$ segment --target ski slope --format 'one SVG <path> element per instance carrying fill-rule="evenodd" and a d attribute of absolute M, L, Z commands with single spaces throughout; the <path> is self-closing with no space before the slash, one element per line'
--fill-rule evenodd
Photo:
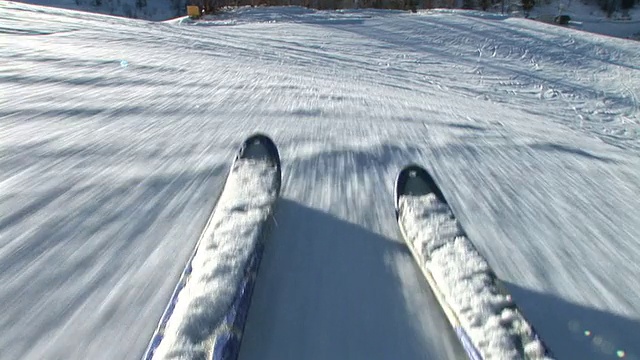
<path fill-rule="evenodd" d="M 262 260 L 240 354 L 240 359 L 454 359 L 463 353 L 401 236 L 393 214 L 393 179 L 405 164 L 416 161 L 431 170 L 474 245 L 486 258 L 558 359 L 640 359 L 640 285 L 640 214 L 640 54 L 637 43 L 520 19 L 460 11 L 438 11 L 413 14 L 389 11 L 317 12 L 299 8 L 241 9 L 216 20 L 194 23 L 184 20 L 155 23 L 1 1 L 0 6 L 0 296 L 0 357 L 10 359 L 136 359 L 140 358 L 221 191 L 236 148 L 246 136 L 257 131 L 269 134 L 279 146 L 283 169 L 282 191 L 272 232 Z"/>

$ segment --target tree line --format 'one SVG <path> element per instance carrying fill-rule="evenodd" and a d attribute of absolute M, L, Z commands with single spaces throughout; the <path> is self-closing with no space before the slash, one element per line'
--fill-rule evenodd
<path fill-rule="evenodd" d="M 330 10 L 360 8 L 410 10 L 440 8 L 456 8 L 489 11 L 502 11 L 510 13 L 514 11 L 523 11 L 526 15 L 539 3 L 549 4 L 559 1 L 565 2 L 565 7 L 570 7 L 572 0 L 188 0 L 190 5 L 198 5 L 207 13 L 214 13 L 226 7 L 251 6 L 299 6 L 323 10 Z M 624 12 L 640 4 L 640 0 L 587 0 L 598 6 L 610 17 L 617 11 Z"/>
<path fill-rule="evenodd" d="M 489 11 L 502 11 L 509 13 L 520 11 L 526 15 L 538 4 L 564 3 L 565 7 L 570 7 L 572 1 L 588 1 L 599 6 L 609 17 L 619 11 L 625 13 L 636 5 L 640 4 L 640 0 L 151 0 L 75 0 L 77 5 L 92 5 L 113 13 L 117 13 L 129 17 L 144 17 L 150 7 L 158 7 L 162 4 L 171 6 L 176 16 L 184 16 L 187 5 L 197 5 L 207 14 L 215 13 L 227 7 L 254 6 L 299 6 L 323 10 L 329 10 L 361 8 L 408 10 L 439 8 L 456 8 Z"/>

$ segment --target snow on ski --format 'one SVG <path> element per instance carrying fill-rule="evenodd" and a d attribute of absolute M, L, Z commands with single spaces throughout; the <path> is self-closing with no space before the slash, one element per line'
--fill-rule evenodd
<path fill-rule="evenodd" d="M 267 233 L 275 203 L 279 195 L 281 182 L 281 169 L 278 151 L 272 140 L 264 135 L 257 134 L 248 138 L 242 145 L 233 163 L 222 192 L 214 210 L 185 269 L 144 355 L 144 359 L 204 359 L 225 360 L 237 357 L 255 279 L 264 247 L 263 241 Z"/>
<path fill-rule="evenodd" d="M 435 182 L 425 169 L 416 165 L 410 165 L 403 169 L 396 178 L 395 193 L 396 215 L 400 229 L 412 253 L 467 353 L 470 359 L 551 359 L 552 355 L 516 306 L 485 259 L 475 248 L 466 235 Z"/>

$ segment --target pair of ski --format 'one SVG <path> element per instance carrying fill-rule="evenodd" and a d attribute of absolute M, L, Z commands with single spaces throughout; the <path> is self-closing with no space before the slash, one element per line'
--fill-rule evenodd
<path fill-rule="evenodd" d="M 144 355 L 144 359 L 199 358 L 218 360 L 237 359 L 254 284 L 281 184 L 281 163 L 277 147 L 269 137 L 257 133 L 245 140 L 235 158 L 218 202 L 184 271 Z M 552 356 L 517 308 L 485 260 L 471 244 L 432 177 L 421 166 L 411 165 L 403 169 L 396 178 L 395 195 L 396 216 L 401 233 L 470 359 L 546 359 Z"/>

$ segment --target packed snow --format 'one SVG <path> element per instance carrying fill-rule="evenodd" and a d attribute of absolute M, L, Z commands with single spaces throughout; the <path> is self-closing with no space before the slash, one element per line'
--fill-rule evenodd
<path fill-rule="evenodd" d="M 544 345 L 536 336 L 531 326 L 518 310 L 514 310 L 514 304 L 509 294 L 501 290 L 490 267 L 484 258 L 477 252 L 446 204 L 439 201 L 434 192 L 423 196 L 404 195 L 399 198 L 399 225 L 418 263 L 434 290 L 454 327 L 461 327 L 470 339 L 474 348 L 473 352 L 479 352 L 479 359 L 548 359 Z"/>
<path fill-rule="evenodd" d="M 630 9 L 622 9 L 618 7 L 609 15 L 601 9 L 597 1 L 551 0 L 537 1 L 530 14 L 530 18 L 554 24 L 555 17 L 559 15 L 566 15 L 571 17 L 570 27 L 606 35 L 624 38 L 634 38 L 640 41 L 640 6 L 635 6 Z M 18 0 L 23 3 L 86 11 L 104 14 L 158 21 L 170 19 L 186 15 L 187 0 L 155 0 L 151 1 L 143 0 Z M 483 14 L 507 14 L 517 17 L 524 17 L 521 0 L 504 0 L 493 4 Z M 468 6 L 468 2 L 461 0 L 447 2 L 454 8 L 462 8 Z M 343 8 L 355 7 L 357 2 L 345 1 L 338 5 Z M 419 0 L 419 8 L 435 3 Z M 383 6 L 392 6 L 392 2 L 383 2 Z M 475 1 L 475 8 L 479 9 L 480 3 Z"/>
<path fill-rule="evenodd" d="M 154 23 L 1 1 L 0 6 L 0 302 L 0 357 L 11 359 L 137 359 L 142 356 L 221 191 L 236 148 L 249 133 L 266 132 L 278 143 L 283 163 L 283 187 L 273 229 L 260 268 L 239 356 L 244 359 L 408 358 L 463 358 L 459 343 L 400 234 L 393 213 L 392 180 L 406 163 L 419 163 L 431 170 L 473 243 L 502 280 L 525 315 L 558 359 L 640 359 L 640 289 L 636 281 L 640 276 L 640 197 L 640 54 L 637 43 L 518 18 L 472 12 L 318 11 L 296 8 L 240 9 L 217 21 Z"/>

